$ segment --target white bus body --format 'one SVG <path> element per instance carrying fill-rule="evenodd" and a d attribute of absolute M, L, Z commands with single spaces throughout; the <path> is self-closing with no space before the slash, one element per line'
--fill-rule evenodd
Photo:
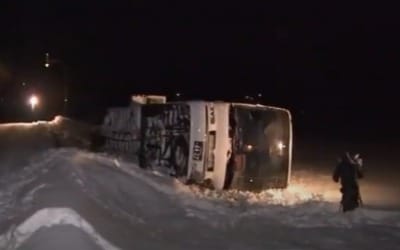
<path fill-rule="evenodd" d="M 200 183 L 210 180 L 215 189 L 231 188 L 257 191 L 269 188 L 284 188 L 289 184 L 292 158 L 292 131 L 291 116 L 288 110 L 269 106 L 221 102 L 190 101 L 186 102 L 175 102 L 159 104 L 147 104 L 142 106 L 141 119 L 141 147 L 139 155 L 141 167 L 160 167 L 169 169 L 176 176 L 187 181 L 191 180 Z"/>

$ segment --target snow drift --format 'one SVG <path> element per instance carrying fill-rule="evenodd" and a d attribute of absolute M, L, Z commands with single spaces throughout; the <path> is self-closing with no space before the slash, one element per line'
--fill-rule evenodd
<path fill-rule="evenodd" d="M 7 169 L 0 177 L 0 246 L 10 249 L 52 249 L 70 246 L 74 249 L 175 249 L 179 248 L 202 249 L 348 249 L 396 249 L 400 242 L 400 212 L 396 210 L 382 210 L 365 207 L 345 215 L 338 211 L 338 197 L 326 191 L 321 192 L 305 179 L 294 172 L 294 184 L 286 190 L 269 190 L 256 194 L 247 192 L 210 190 L 195 186 L 188 186 L 160 172 L 144 171 L 132 163 L 111 155 L 90 152 L 76 148 L 52 148 L 52 142 L 48 135 L 47 124 L 36 124 L 31 127 L 19 126 L 7 131 L 9 137 L 23 130 L 32 137 L 21 136 L 19 142 L 32 140 L 30 147 L 25 146 L 28 153 L 23 161 L 8 162 Z M 16 157 L 21 156 L 15 141 L 15 151 L 8 151 Z M 0 161 L 0 168 L 4 168 L 3 161 Z"/>

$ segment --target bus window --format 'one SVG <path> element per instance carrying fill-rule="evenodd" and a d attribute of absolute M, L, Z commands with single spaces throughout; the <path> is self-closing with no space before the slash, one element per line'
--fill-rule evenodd
<path fill-rule="evenodd" d="M 215 124 L 215 111 L 213 106 L 210 106 L 209 109 L 209 114 L 210 124 Z"/>
<path fill-rule="evenodd" d="M 216 131 L 210 131 L 208 134 L 208 150 L 207 165 L 207 169 L 208 171 L 212 171 L 214 167 L 215 158 L 214 153 L 214 151 L 216 147 Z"/>

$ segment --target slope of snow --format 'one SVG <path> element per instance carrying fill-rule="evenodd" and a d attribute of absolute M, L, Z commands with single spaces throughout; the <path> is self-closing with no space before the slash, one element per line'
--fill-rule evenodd
<path fill-rule="evenodd" d="M 114 159 L 100 155 L 96 155 L 97 160 L 111 167 L 118 168 L 134 177 L 139 178 L 159 191 L 169 195 L 179 194 L 179 198 L 186 208 L 191 206 L 203 208 L 203 212 L 209 209 L 214 213 L 218 213 L 214 208 L 219 206 L 221 212 L 227 209 L 231 212 L 238 210 L 240 216 L 244 216 L 260 214 L 264 216 L 276 217 L 283 212 L 289 212 L 286 216 L 287 220 L 281 220 L 293 227 L 322 227 L 327 226 L 346 227 L 354 224 L 378 224 L 383 221 L 387 225 L 399 227 L 400 211 L 390 211 L 371 209 L 367 207 L 360 209 L 346 215 L 339 213 L 339 207 L 340 193 L 337 186 L 329 191 L 310 188 L 311 184 L 306 185 L 303 181 L 299 181 L 296 177 L 290 187 L 284 190 L 266 190 L 260 193 L 256 193 L 232 190 L 226 191 L 220 191 L 207 189 L 194 185 L 190 187 L 172 179 L 171 183 L 165 183 L 169 178 L 158 172 L 152 173 L 141 171 L 133 164 Z M 81 157 L 94 158 L 86 153 Z M 302 220 L 306 220 L 306 225 L 298 222 Z M 324 176 L 325 180 L 331 176 Z M 345 222 L 339 218 L 344 218 Z"/>
<path fill-rule="evenodd" d="M 312 246 L 316 247 L 331 241 L 336 243 L 327 249 L 332 249 L 338 245 L 352 247 L 364 245 L 363 233 L 370 233 L 382 237 L 382 241 L 393 247 L 398 244 L 400 213 L 395 211 L 387 211 L 363 209 L 344 215 L 338 212 L 337 203 L 325 202 L 320 195 L 308 193 L 303 189 L 295 187 L 282 191 L 268 191 L 258 194 L 242 192 L 224 192 L 204 190 L 196 186 L 186 186 L 169 177 L 141 170 L 133 164 L 106 156 L 85 152 L 75 149 L 59 149 L 43 154 L 42 166 L 37 165 L 23 170 L 27 174 L 15 175 L 20 178 L 2 179 L 3 183 L 9 181 L 13 183 L 5 193 L 10 197 L 7 211 L 2 211 L 0 224 L 9 224 L 8 230 L 0 232 L 5 238 L 12 225 L 24 225 L 17 222 L 30 221 L 28 215 L 49 207 L 70 207 L 104 238 L 117 247 L 123 249 L 129 249 L 133 246 L 149 246 L 152 250 L 161 247 L 168 249 L 183 246 L 201 250 L 209 246 L 231 247 L 235 249 L 272 247 L 280 249 L 287 247 L 295 247 L 299 249 L 307 249 Z M 57 221 L 57 214 L 54 219 L 48 215 L 45 224 Z M 358 240 L 350 240 L 349 234 L 358 236 Z M 309 239 L 297 236 L 299 233 L 308 235 Z M 323 233 L 327 228 L 330 233 Z M 377 247 L 378 242 L 371 245 Z M 13 214 L 13 219 L 7 219 Z"/>
<path fill-rule="evenodd" d="M 339 200 L 340 193 L 338 192 L 340 185 L 332 181 L 332 173 L 338 158 L 343 152 L 346 149 L 354 153 L 356 152 L 360 153 L 364 160 L 364 166 L 365 174 L 364 178 L 360 180 L 360 185 L 362 198 L 366 207 L 384 209 L 400 209 L 400 187 L 399 183 L 400 175 L 400 169 L 398 166 L 398 152 L 400 152 L 400 148 L 399 144 L 388 141 L 369 141 L 367 137 L 365 142 L 355 142 L 326 140 L 302 140 L 298 142 L 295 152 L 293 183 L 298 186 L 302 187 L 310 192 L 317 192 L 324 196 L 324 200 L 335 201 Z"/>
<path fill-rule="evenodd" d="M 74 148 L 48 149 L 42 148 L 36 153 L 28 154 L 24 162 L 15 162 L 12 171 L 7 171 L 0 175 L 0 242 L 4 247 L 13 245 L 18 249 L 63 249 L 59 245 L 75 244 L 74 249 L 208 249 L 396 249 L 400 243 L 400 211 L 376 209 L 366 206 L 351 213 L 343 214 L 338 211 L 338 201 L 337 186 L 333 186 L 329 189 L 314 188 L 308 176 L 294 172 L 293 185 L 286 190 L 269 190 L 257 194 L 246 192 L 208 190 L 195 185 L 187 186 L 160 172 L 143 171 L 134 164 L 106 154 L 96 154 Z M 45 133 L 45 131 L 33 129 L 32 133 Z M 46 141 L 46 136 L 42 135 L 42 141 Z M 322 179 L 327 180 L 328 175 L 324 175 Z M 35 138 L 40 138 L 40 134 L 35 134 Z M 0 158 L 0 169 L 3 164 Z"/>
<path fill-rule="evenodd" d="M 1 161 L 0 170 L 0 176 L 5 173 L 8 173 L 31 164 L 30 159 L 45 151 L 53 146 L 53 141 L 48 132 L 50 127 L 45 123 L 36 123 L 34 124 L 24 124 L 20 125 L 16 124 L 0 124 L 0 157 Z"/>

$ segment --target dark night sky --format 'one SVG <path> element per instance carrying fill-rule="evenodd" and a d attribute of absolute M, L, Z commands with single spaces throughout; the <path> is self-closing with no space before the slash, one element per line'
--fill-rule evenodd
<path fill-rule="evenodd" d="M 38 1 L 3 1 L 0 5 L 0 96 L 10 98 L 15 92 L 15 87 L 23 81 L 34 83 L 48 81 L 50 73 L 42 68 L 43 54 L 48 52 L 64 61 L 68 68 L 68 77 L 71 87 L 71 106 L 82 107 L 84 99 L 87 113 L 97 106 L 86 103 L 99 103 L 105 106 L 126 104 L 130 93 L 173 93 L 177 91 L 185 93 L 187 97 L 227 99 L 253 93 L 262 92 L 266 103 L 275 104 L 290 108 L 298 119 L 308 124 L 318 123 L 322 127 L 335 127 L 338 123 L 369 127 L 371 131 L 394 122 L 394 115 L 398 92 L 394 90 L 399 80 L 397 69 L 399 55 L 398 22 L 394 8 L 389 6 L 346 5 L 342 6 L 308 6 L 297 4 L 251 4 L 246 1 L 237 4 L 233 1 L 200 5 L 189 2 L 169 5 L 167 0 L 157 4 L 147 1 Z M 53 69 L 53 76 L 58 73 Z"/>

